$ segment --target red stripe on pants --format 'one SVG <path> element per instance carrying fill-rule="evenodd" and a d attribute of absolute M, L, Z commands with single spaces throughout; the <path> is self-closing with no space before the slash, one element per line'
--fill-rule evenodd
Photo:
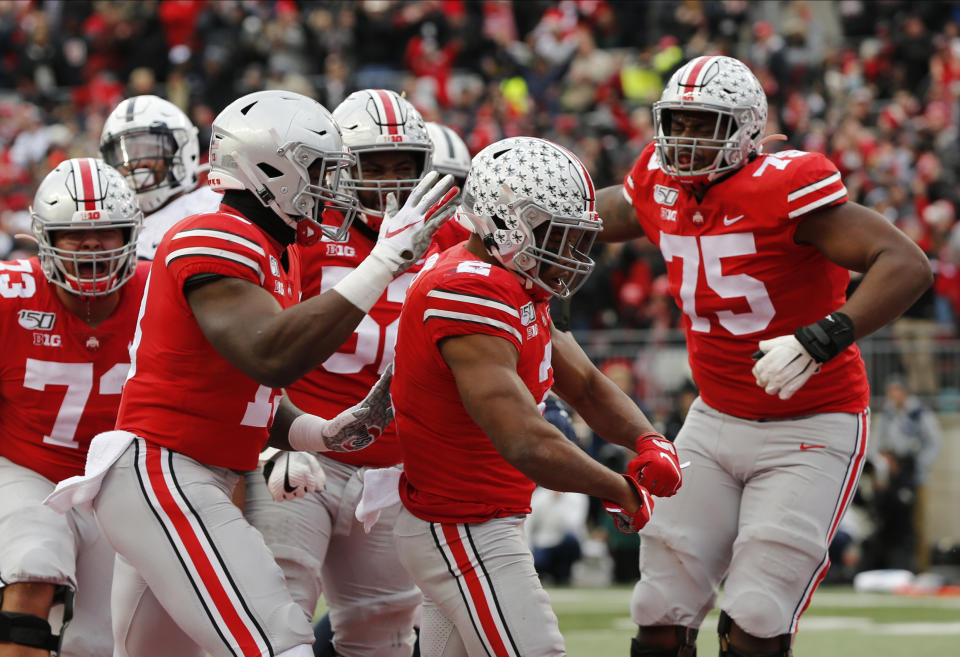
<path fill-rule="evenodd" d="M 475 608 L 484 633 L 490 643 L 496 657 L 509 657 L 509 653 L 497 628 L 477 573 L 468 556 L 456 525 L 441 524 L 441 528 L 449 548 L 456 561 L 457 568 L 467 586 L 469 594 Z"/>
<path fill-rule="evenodd" d="M 146 468 L 151 487 L 168 519 L 171 523 L 185 548 L 189 559 L 200 576 L 200 584 L 208 593 L 226 626 L 244 656 L 259 657 L 262 653 L 253 636 L 240 617 L 237 610 L 230 600 L 210 560 L 186 515 L 174 499 L 162 471 L 162 448 L 146 443 Z"/>
<path fill-rule="evenodd" d="M 857 451 L 854 457 L 853 466 L 845 487 L 839 508 L 831 524 L 827 539 L 828 546 L 832 541 L 849 502 L 852 496 L 859 478 L 858 474 L 865 454 L 868 426 L 866 411 L 860 413 L 860 434 L 858 440 Z M 806 610 L 811 602 L 814 593 L 822 582 L 829 570 L 831 563 L 828 556 L 825 563 L 816 576 L 816 582 L 804 600 L 799 613 L 794 619 L 792 628 L 794 631 L 799 618 Z"/>

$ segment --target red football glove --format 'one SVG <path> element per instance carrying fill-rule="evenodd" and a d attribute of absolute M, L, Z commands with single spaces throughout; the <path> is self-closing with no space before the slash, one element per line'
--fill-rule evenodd
<path fill-rule="evenodd" d="M 653 495 L 667 497 L 674 495 L 682 484 L 682 476 L 679 461 L 674 445 L 661 434 L 654 432 L 650 432 L 640 436 L 637 440 L 636 448 L 637 456 L 627 464 L 627 474 L 633 477 Z"/>
<path fill-rule="evenodd" d="M 631 476 L 624 474 L 623 476 L 637 492 L 642 502 L 640 508 L 632 514 L 628 512 L 617 503 L 604 500 L 603 505 L 604 509 L 612 518 L 618 531 L 629 534 L 637 533 L 650 519 L 654 504 L 649 492 Z"/>

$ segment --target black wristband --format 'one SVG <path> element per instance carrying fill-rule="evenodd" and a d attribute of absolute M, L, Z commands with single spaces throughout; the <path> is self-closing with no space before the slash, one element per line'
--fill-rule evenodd
<path fill-rule="evenodd" d="M 794 336 L 814 359 L 819 363 L 823 363 L 833 358 L 846 349 L 854 342 L 854 328 L 852 320 L 845 313 L 834 312 L 818 322 L 810 325 L 801 327 L 796 330 Z"/>

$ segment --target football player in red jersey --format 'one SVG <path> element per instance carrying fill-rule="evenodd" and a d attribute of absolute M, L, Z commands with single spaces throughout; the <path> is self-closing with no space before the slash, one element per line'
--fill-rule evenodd
<path fill-rule="evenodd" d="M 515 137 L 489 145 L 474 158 L 460 207 L 475 227 L 471 240 L 430 257 L 409 289 L 400 319 L 392 393 L 404 466 L 398 487 L 403 505 L 394 529 L 400 559 L 424 594 L 420 647 L 424 657 L 563 655 L 565 646 L 548 599 L 538 579 L 522 527 L 535 485 L 595 495 L 609 501 L 605 505 L 623 531 L 635 532 L 650 518 L 651 494 L 672 495 L 682 482 L 673 446 L 657 433 L 634 403 L 596 369 L 571 337 L 552 328 L 548 298 L 571 296 L 594 268 L 587 252 L 601 226 L 594 209 L 594 186 L 583 164 L 567 150 L 542 139 Z M 650 491 L 634 476 L 619 475 L 594 461 L 541 416 L 542 405 L 551 386 L 605 439 L 633 448 L 639 439 L 649 449 L 644 474 Z"/>
<path fill-rule="evenodd" d="M 112 653 L 109 600 L 114 551 L 100 533 L 90 509 L 74 509 L 65 517 L 41 505 L 57 481 L 81 473 L 92 436 L 114 426 L 122 386 L 129 368 L 129 350 L 149 266 L 136 264 L 135 249 L 142 216 L 134 195 L 120 174 L 99 159 L 79 158 L 62 162 L 40 182 L 31 208 L 32 232 L 39 245 L 39 257 L 0 263 L 0 338 L 4 347 L 0 375 L 0 515 L 0 656 L 42 657 L 59 648 L 46 620 L 56 593 L 64 593 L 64 628 L 73 615 L 68 629 L 60 634 L 59 655 L 98 657 Z"/>
<path fill-rule="evenodd" d="M 452 179 L 427 174 L 396 213 L 386 218 L 371 254 L 327 292 L 299 303 L 301 283 L 298 251 L 287 246 L 315 244 L 323 234 L 336 242 L 345 239 L 355 210 L 353 198 L 339 189 L 339 174 L 353 163 L 331 114 L 318 103 L 297 93 L 275 90 L 249 94 L 228 105 L 212 123 L 210 186 L 225 193 L 219 212 L 188 217 L 165 233 L 154 260 L 133 346 L 133 362 L 121 401 L 116 431 L 94 438 L 106 463 L 100 472 L 85 468 L 99 526 L 118 553 L 113 592 L 115 655 L 142 656 L 204 654 L 310 657 L 312 633 L 308 617 L 292 598 L 262 536 L 245 519 L 229 497 L 243 471 L 253 470 L 268 439 L 276 448 L 313 451 L 351 451 L 365 447 L 390 419 L 389 406 L 363 402 L 330 421 L 296 409 L 280 391 L 327 359 L 351 334 L 392 280 L 423 255 L 437 226 L 449 215 Z"/>
<path fill-rule="evenodd" d="M 198 130 L 183 111 L 171 102 L 153 95 L 139 95 L 122 100 L 105 120 L 100 140 L 100 149 L 103 159 L 122 173 L 135 191 L 144 216 L 144 223 L 138 243 L 137 254 L 139 259 L 152 260 L 163 234 L 176 223 L 185 217 L 203 212 L 216 212 L 223 196 L 205 184 L 199 184 L 200 154 Z"/>
<path fill-rule="evenodd" d="M 383 511 L 368 533 L 353 515 L 363 491 L 364 474 L 372 468 L 400 467 L 400 451 L 392 422 L 372 446 L 359 452 L 321 454 L 283 452 L 267 465 L 270 491 L 256 472 L 248 474 L 245 515 L 261 532 L 283 570 L 289 590 L 308 616 L 313 614 L 322 591 L 329 607 L 336 653 L 353 657 L 409 657 L 414 640 L 414 619 L 422 595 L 398 561 L 393 541 L 393 522 L 399 510 L 399 502 Z M 396 92 L 376 88 L 354 92 L 332 112 L 343 133 L 343 142 L 359 161 L 346 175 L 342 186 L 358 199 L 360 210 L 346 241 L 323 241 L 301 251 L 305 299 L 321 295 L 356 268 L 374 248 L 389 193 L 402 204 L 430 169 L 433 147 L 420 113 Z M 298 408 L 328 418 L 352 406 L 375 383 L 393 359 L 398 321 L 406 290 L 420 268 L 421 261 L 393 280 L 344 344 L 320 366 L 286 388 L 287 395 Z M 451 220 L 441 231 L 457 224 Z"/>
<path fill-rule="evenodd" d="M 632 615 L 640 630 L 631 647 L 631 657 L 693 656 L 698 627 L 715 602 L 720 580 L 726 577 L 719 625 L 721 656 L 789 656 L 799 617 L 830 566 L 826 549 L 854 493 L 863 462 L 867 434 L 869 391 L 863 362 L 854 342 L 896 318 L 931 282 L 931 268 L 920 249 L 879 214 L 850 201 L 837 168 L 821 154 L 793 150 L 763 153 L 768 102 L 756 77 L 742 62 L 725 56 L 701 56 L 685 64 L 671 78 L 653 112 L 656 135 L 621 185 L 599 190 L 598 210 L 605 222 L 600 240 L 617 241 L 645 236 L 661 248 L 672 294 L 683 312 L 690 365 L 699 391 L 675 443 L 681 460 L 692 462 L 680 494 L 664 502 L 642 536 L 640 566 L 642 577 L 633 591 Z M 848 269 L 864 273 L 861 284 L 847 300 Z"/>

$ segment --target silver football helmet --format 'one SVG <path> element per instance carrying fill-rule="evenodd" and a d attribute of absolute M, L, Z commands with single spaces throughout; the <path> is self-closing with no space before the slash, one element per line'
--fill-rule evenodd
<path fill-rule="evenodd" d="M 744 166 L 752 154 L 759 151 L 767 119 L 767 98 L 758 80 L 745 64 L 734 58 L 723 56 L 700 56 L 687 63 L 672 75 L 663 92 L 660 100 L 653 105 L 653 116 L 657 153 L 661 170 L 675 177 L 693 179 L 704 177 L 711 180 L 721 173 Z M 671 135 L 671 113 L 676 111 L 700 111 L 716 114 L 713 138 L 687 138 Z"/>
<path fill-rule="evenodd" d="M 471 165 L 471 158 L 468 147 L 460 136 L 453 130 L 447 126 L 433 122 L 426 122 L 426 128 L 433 145 L 432 168 L 439 173 L 453 175 L 458 185 L 462 188 Z"/>
<path fill-rule="evenodd" d="M 580 160 L 567 149 L 546 140 L 530 137 L 514 137 L 492 143 L 477 154 L 467 177 L 460 210 L 469 218 L 489 253 L 518 277 L 531 296 L 542 298 L 551 295 L 561 298 L 569 297 L 583 284 L 594 268 L 594 263 L 588 254 L 602 223 L 595 210 L 595 190 L 591 177 Z"/>
<path fill-rule="evenodd" d="M 279 90 L 253 92 L 232 102 L 213 120 L 210 147 L 210 173 L 207 181 L 214 191 L 247 190 L 255 194 L 263 205 L 270 208 L 289 226 L 297 230 L 299 243 L 308 244 L 317 241 L 321 234 L 334 241 L 345 240 L 356 212 L 356 202 L 352 195 L 341 190 L 341 177 L 356 161 L 344 146 L 339 127 L 329 112 L 319 103 L 298 93 Z"/>
<path fill-rule="evenodd" d="M 357 159 L 356 167 L 344 178 L 343 187 L 358 195 L 363 192 L 371 192 L 376 194 L 377 199 L 374 205 L 360 203 L 360 209 L 364 214 L 374 217 L 383 217 L 383 205 L 387 193 L 392 192 L 396 195 L 398 203 L 402 204 L 409 193 L 431 168 L 434 148 L 421 114 L 412 104 L 393 91 L 381 89 L 367 89 L 352 93 L 335 108 L 333 115 L 341 128 L 344 142 Z M 365 175 L 363 164 L 367 155 L 392 151 L 410 151 L 416 158 L 416 172 L 414 177 L 402 179 L 378 180 Z"/>
<path fill-rule="evenodd" d="M 90 158 L 76 158 L 62 162 L 44 178 L 38 187 L 30 210 L 32 232 L 39 245 L 38 257 L 43 271 L 48 280 L 73 294 L 81 296 L 104 296 L 118 289 L 134 275 L 136 266 L 136 246 L 143 215 L 133 191 L 120 173 L 101 160 Z M 56 231 L 121 228 L 124 242 L 120 248 L 97 250 L 73 250 L 56 247 Z"/>
<path fill-rule="evenodd" d="M 200 154 L 198 130 L 184 113 L 173 103 L 153 95 L 142 95 L 124 99 L 110 114 L 105 121 L 100 140 L 100 151 L 104 160 L 125 175 L 130 185 L 136 193 L 141 209 L 146 213 L 152 212 L 164 205 L 174 194 L 191 190 L 196 186 Z"/>

